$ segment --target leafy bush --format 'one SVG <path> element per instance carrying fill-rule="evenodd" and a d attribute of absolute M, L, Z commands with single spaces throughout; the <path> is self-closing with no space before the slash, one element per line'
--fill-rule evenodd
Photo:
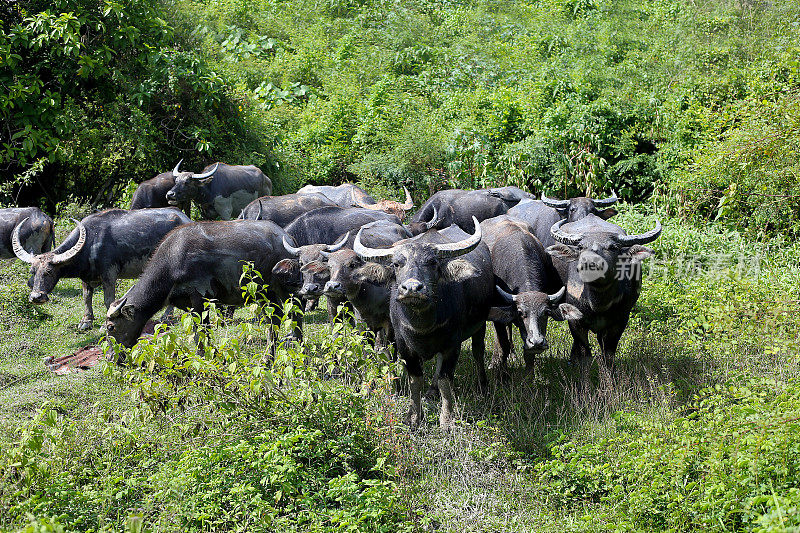
<path fill-rule="evenodd" d="M 586 520 L 599 523 L 606 521 L 625 531 L 646 529 L 679 531 L 706 530 L 767 531 L 800 528 L 800 422 L 800 384 L 795 379 L 786 383 L 744 377 L 701 391 L 689 405 L 685 415 L 666 422 L 631 413 L 620 413 L 615 416 L 616 426 L 611 435 L 589 443 L 565 441 L 552 446 L 552 459 L 536 465 L 536 471 L 550 500 L 562 504 L 573 502 L 603 502 L 608 510 L 599 516 L 587 516 Z"/>

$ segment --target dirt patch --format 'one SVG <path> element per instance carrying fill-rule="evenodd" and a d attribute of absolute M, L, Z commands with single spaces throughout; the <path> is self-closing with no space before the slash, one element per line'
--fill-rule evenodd
<path fill-rule="evenodd" d="M 84 371 L 97 365 L 103 359 L 103 353 L 101 349 L 93 344 L 80 349 L 73 354 L 57 358 L 48 357 L 43 360 L 48 369 L 57 374 L 62 375 L 71 373 Z"/>

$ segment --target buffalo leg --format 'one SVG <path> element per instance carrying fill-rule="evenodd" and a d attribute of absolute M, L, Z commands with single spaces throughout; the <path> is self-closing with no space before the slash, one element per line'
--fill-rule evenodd
<path fill-rule="evenodd" d="M 405 363 L 406 369 L 408 374 L 410 387 L 410 405 L 407 417 L 407 423 L 411 429 L 415 429 L 420 425 L 423 415 L 421 400 L 421 395 L 424 384 L 424 379 L 422 361 L 416 357 L 412 357 L 407 348 L 402 343 L 398 343 L 400 357 Z"/>
<path fill-rule="evenodd" d="M 511 351 L 511 339 L 508 333 L 508 329 L 505 324 L 496 322 L 495 321 L 494 326 L 496 334 L 496 345 L 500 352 L 499 358 L 496 353 L 494 364 L 498 370 L 498 374 L 502 379 L 508 376 L 508 367 L 507 362 L 508 356 Z"/>
<path fill-rule="evenodd" d="M 569 321 L 569 326 L 573 339 L 573 344 L 571 349 L 570 358 L 571 362 L 579 367 L 582 380 L 585 381 L 588 377 L 588 372 L 591 361 L 591 350 L 588 337 L 588 329 L 582 326 L 576 321 Z"/>
<path fill-rule="evenodd" d="M 598 334 L 598 340 L 601 350 L 601 358 L 600 362 L 605 369 L 612 371 L 614 367 L 614 361 L 619 342 L 627 324 L 627 320 L 622 326 L 617 326 L 609 330 L 604 331 Z"/>
<path fill-rule="evenodd" d="M 439 383 L 439 377 L 441 374 L 441 370 L 443 358 L 442 353 L 438 353 L 436 359 L 436 364 L 433 376 L 429 387 L 424 396 L 427 400 L 432 401 L 436 401 L 440 398 Z"/>
<path fill-rule="evenodd" d="M 438 380 L 439 389 L 441 394 L 442 401 L 439 420 L 441 430 L 445 432 L 451 431 L 453 427 L 453 414 L 455 403 L 455 396 L 453 390 L 453 380 L 455 367 L 459 356 L 460 347 L 458 347 L 451 352 L 446 354 L 442 354 L 442 360 L 441 371 Z M 473 351 L 476 349 L 473 343 Z M 474 343 L 475 337 L 472 338 Z M 485 334 L 485 326 L 483 329 Z M 481 366 L 483 362 L 481 358 Z"/>
<path fill-rule="evenodd" d="M 484 323 L 477 333 L 472 336 L 472 353 L 475 361 L 478 378 L 477 389 L 480 394 L 486 394 L 488 391 L 488 381 L 485 368 L 485 343 L 486 327 Z"/>
<path fill-rule="evenodd" d="M 92 327 L 94 319 L 92 301 L 94 290 L 90 284 L 86 282 L 82 282 L 83 299 L 85 307 L 85 314 L 78 326 L 78 330 L 82 332 L 89 331 Z"/>

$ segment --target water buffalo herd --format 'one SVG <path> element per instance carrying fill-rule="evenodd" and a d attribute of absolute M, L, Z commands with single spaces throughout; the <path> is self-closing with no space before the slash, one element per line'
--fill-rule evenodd
<path fill-rule="evenodd" d="M 240 279 L 245 261 L 259 271 L 270 301 L 279 304 L 292 296 L 312 302 L 325 294 L 331 321 L 336 319 L 338 305 L 345 305 L 374 333 L 378 348 L 393 346 L 409 375 L 411 398 L 408 423 L 415 428 L 422 418 L 423 362 L 436 359 L 436 369 L 429 392 L 441 395 L 440 426 L 447 431 L 452 426 L 454 398 L 452 381 L 462 342 L 471 338 L 479 391 L 488 389 L 484 358 L 486 322 L 492 322 L 498 338 L 497 373 L 505 373 L 514 325 L 520 332 L 526 369 L 532 369 L 535 355 L 547 349 L 546 331 L 548 320 L 567 321 L 573 338 L 571 361 L 585 369 L 591 360 L 589 331 L 597 336 L 603 368 L 612 369 L 616 349 L 641 288 L 641 261 L 653 254 L 645 245 L 659 237 L 661 226 L 634 236 L 607 220 L 615 215 L 616 194 L 604 199 L 576 198 L 561 200 L 534 196 L 515 187 L 469 190 L 448 189 L 433 194 L 405 224 L 405 216 L 413 207 L 412 195 L 405 189 L 405 201 L 376 200 L 357 185 L 305 186 L 296 193 L 271 197 L 272 181 L 256 167 L 215 163 L 198 174 L 180 171 L 180 161 L 173 171 L 141 183 L 128 210 L 110 209 L 84 217 L 60 245 L 55 243 L 52 219 L 36 208 L 0 208 L 0 258 L 17 258 L 31 264 L 29 302 L 43 304 L 60 278 L 69 277 L 82 280 L 86 312 L 78 327 L 85 331 L 93 326 L 92 292 L 102 285 L 107 312 L 105 331 L 125 348 L 134 346 L 148 321 L 165 306 L 200 312 L 208 299 L 232 307 L 243 303 Z M 115 300 L 115 285 L 118 278 L 139 278 L 124 296 Z M 291 341 L 302 342 L 302 313 L 296 313 Z M 194 222 L 187 216 L 193 202 L 205 220 Z"/>

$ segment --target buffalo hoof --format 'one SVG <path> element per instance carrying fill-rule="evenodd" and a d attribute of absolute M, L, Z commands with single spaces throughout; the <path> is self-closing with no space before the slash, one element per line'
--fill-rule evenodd
<path fill-rule="evenodd" d="M 77 329 L 80 332 L 86 332 L 92 329 L 93 325 L 93 321 L 85 320 L 83 320 L 78 324 Z"/>
<path fill-rule="evenodd" d="M 417 413 L 412 407 L 408 413 L 406 417 L 406 422 L 409 427 L 412 431 L 419 429 L 420 425 L 421 425 L 422 417 L 421 413 Z"/>

